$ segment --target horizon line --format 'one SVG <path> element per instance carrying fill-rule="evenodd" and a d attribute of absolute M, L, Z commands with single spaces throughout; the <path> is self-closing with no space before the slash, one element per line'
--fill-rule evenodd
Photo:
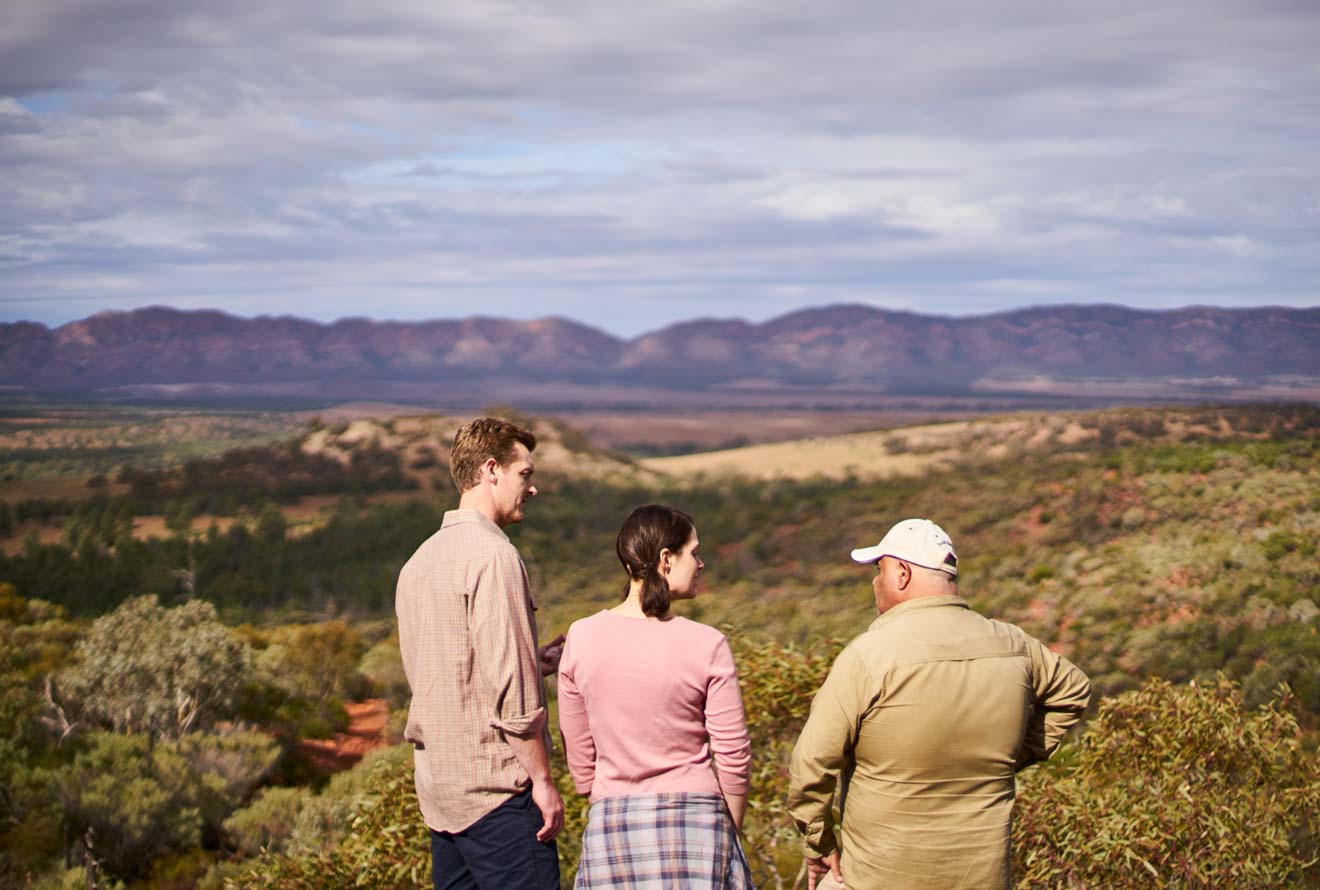
<path fill-rule="evenodd" d="M 963 322 L 978 319 L 989 319 L 1036 311 L 1091 309 L 1121 310 L 1135 314 L 1157 316 L 1200 310 L 1235 314 L 1270 310 L 1302 313 L 1320 309 L 1320 304 L 1308 306 L 1289 306 L 1277 304 L 1254 306 L 1224 306 L 1209 304 L 1193 304 L 1177 307 L 1146 308 L 1111 302 L 1085 303 L 1045 303 L 980 313 L 926 313 L 905 309 L 892 309 L 863 303 L 843 302 L 793 309 L 758 322 L 742 316 L 718 316 L 706 315 L 677 320 L 632 336 L 615 334 L 593 323 L 563 315 L 551 314 L 526 318 L 479 314 L 460 316 L 416 318 L 383 318 L 360 315 L 341 316 L 327 322 L 290 313 L 247 315 L 217 307 L 184 308 L 162 304 L 154 304 L 126 309 L 106 308 L 76 319 L 53 325 L 29 319 L 0 321 L 0 326 L 33 325 L 52 331 L 100 317 L 129 315 L 154 311 L 162 311 L 184 315 L 215 314 L 242 321 L 290 321 L 325 327 L 351 323 L 363 323 L 385 325 L 420 325 L 477 321 L 511 322 L 517 324 L 562 322 L 589 329 L 618 340 L 635 341 L 677 327 L 704 322 L 716 324 L 739 323 L 754 327 L 769 325 L 797 315 L 842 310 L 864 310 L 878 314 Z"/>

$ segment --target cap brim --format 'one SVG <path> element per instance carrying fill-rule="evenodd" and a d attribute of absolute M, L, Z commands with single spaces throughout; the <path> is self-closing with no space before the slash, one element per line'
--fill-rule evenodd
<path fill-rule="evenodd" d="M 884 555 L 881 546 L 877 545 L 872 547 L 856 549 L 851 552 L 851 559 L 856 562 L 862 564 L 869 564 L 875 562 Z"/>

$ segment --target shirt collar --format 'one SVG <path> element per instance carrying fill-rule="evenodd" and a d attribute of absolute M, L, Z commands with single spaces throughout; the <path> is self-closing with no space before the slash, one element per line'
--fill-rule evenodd
<path fill-rule="evenodd" d="M 504 540 L 509 541 L 507 534 L 501 528 L 476 509 L 455 509 L 444 512 L 441 528 L 446 528 L 462 524 L 475 523 L 496 534 Z"/>
<path fill-rule="evenodd" d="M 892 618 L 917 610 L 941 607 L 954 607 L 966 609 L 971 609 L 969 604 L 961 595 L 951 594 L 946 595 L 924 596 L 905 601 L 891 608 L 874 620 L 872 627 L 878 622 L 887 621 Z"/>

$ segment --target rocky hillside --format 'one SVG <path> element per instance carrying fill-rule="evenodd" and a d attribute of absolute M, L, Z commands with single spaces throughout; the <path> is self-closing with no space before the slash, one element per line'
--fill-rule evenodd
<path fill-rule="evenodd" d="M 436 415 L 397 416 L 382 420 L 363 418 L 327 425 L 318 425 L 296 442 L 302 454 L 328 457 L 343 465 L 352 465 L 354 455 L 364 450 L 378 450 L 397 455 L 406 474 L 426 490 L 450 488 L 449 465 L 450 451 L 457 426 L 471 418 Z M 624 456 L 593 447 L 576 429 L 552 419 L 516 417 L 537 436 L 536 462 L 539 487 L 553 486 L 560 480 L 581 478 L 613 482 L 644 482 L 657 480 L 658 474 L 631 461 Z"/>

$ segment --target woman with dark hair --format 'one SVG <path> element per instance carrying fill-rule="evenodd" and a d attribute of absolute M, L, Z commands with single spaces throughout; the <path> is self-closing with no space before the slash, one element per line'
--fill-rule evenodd
<path fill-rule="evenodd" d="M 575 889 L 659 887 L 698 890 L 741 890 L 753 886 L 738 838 L 746 805 L 751 751 L 734 663 L 726 638 L 717 629 L 671 614 L 670 601 L 695 597 L 704 565 L 698 554 L 699 541 L 691 516 L 669 507 L 649 504 L 633 511 L 621 528 L 615 548 L 629 578 L 620 605 L 576 622 L 569 629 L 559 669 L 559 719 L 571 776 L 578 791 L 592 801 Z"/>

